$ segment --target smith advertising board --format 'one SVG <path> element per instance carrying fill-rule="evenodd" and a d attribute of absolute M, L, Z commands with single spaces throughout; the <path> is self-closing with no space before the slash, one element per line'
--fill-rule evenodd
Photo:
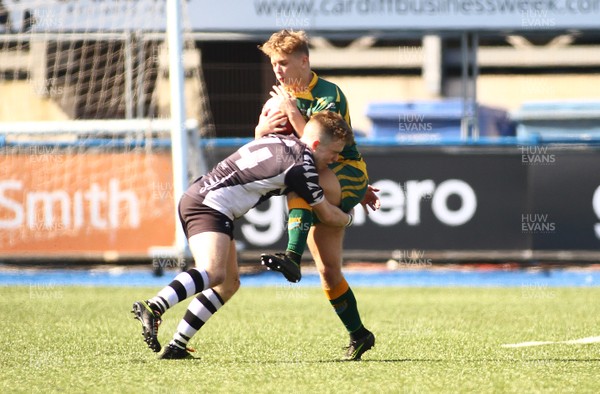
<path fill-rule="evenodd" d="M 171 163 L 170 152 L 148 154 L 136 151 L 113 153 L 87 152 L 78 154 L 50 147 L 32 146 L 29 150 L 18 154 L 7 154 L 0 152 L 0 255 L 20 257 L 35 256 L 44 257 L 62 255 L 67 256 L 96 257 L 112 253 L 122 256 L 147 256 L 149 247 L 173 245 L 174 239 L 174 221 Z"/>
<path fill-rule="evenodd" d="M 286 28 L 302 29 L 310 31 L 362 31 L 385 30 L 390 31 L 491 30 L 506 29 L 515 30 L 600 29 L 600 0 L 231 0 L 218 2 L 207 0 L 183 0 L 185 10 L 182 14 L 189 18 L 183 25 L 193 31 L 208 32 L 270 32 Z M 166 25 L 166 0 L 119 1 L 115 0 L 4 0 L 3 5 L 8 11 L 14 31 L 23 30 L 24 15 L 28 12 L 35 17 L 34 31 L 99 31 L 164 30 Z"/>

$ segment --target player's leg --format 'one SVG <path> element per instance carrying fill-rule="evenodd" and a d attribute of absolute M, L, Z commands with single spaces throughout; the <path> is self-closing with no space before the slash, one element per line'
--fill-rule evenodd
<path fill-rule="evenodd" d="M 224 302 L 229 301 L 239 289 L 241 284 L 240 280 L 236 246 L 234 240 L 230 244 L 226 269 L 227 270 L 225 279 L 223 283 L 213 288 L 220 296 Z"/>
<path fill-rule="evenodd" d="M 328 226 L 318 222 L 311 230 L 309 235 L 308 244 L 319 273 L 323 290 L 348 331 L 350 333 L 360 329 L 362 325 L 356 306 L 356 301 L 342 273 L 342 259 L 343 241 L 345 233 L 345 228 Z M 341 202 L 341 186 L 335 174 L 329 169 L 319 174 L 320 178 L 327 200 L 339 206 Z"/>
<path fill-rule="evenodd" d="M 308 234 L 313 222 L 313 215 L 311 207 L 301 198 L 294 193 L 290 193 L 287 198 L 289 212 L 288 221 L 288 244 L 285 253 L 267 254 L 261 255 L 261 263 L 271 269 L 282 272 L 288 281 L 293 282 L 298 282 L 301 278 L 300 264 L 302 255 L 306 247 Z M 326 199 L 332 204 L 337 206 L 340 204 L 341 188 L 336 176 L 329 168 L 319 172 L 319 182 L 324 191 Z"/>
<path fill-rule="evenodd" d="M 342 272 L 342 255 L 343 241 L 345 229 L 333 227 L 322 224 L 315 225 L 309 234 L 308 245 L 320 275 L 321 283 L 326 296 L 340 320 L 344 325 L 350 337 L 350 343 L 346 356 L 347 360 L 359 360 L 363 353 L 374 345 L 374 335 L 364 327 L 359 313 L 356 299 Z"/>
<path fill-rule="evenodd" d="M 289 211 L 288 222 L 288 243 L 285 254 L 299 265 L 301 257 L 306 247 L 308 233 L 313 222 L 313 218 L 312 211 L 306 202 L 294 193 L 288 194 L 288 207 Z M 328 202 L 336 206 L 340 206 L 342 199 L 342 187 L 335 172 L 329 168 L 319 171 L 319 183 Z"/>
<path fill-rule="evenodd" d="M 334 310 L 346 328 L 350 336 L 350 344 L 345 358 L 352 360 L 360 359 L 363 353 L 374 345 L 374 335 L 364 327 L 361 320 L 356 299 L 342 272 L 342 256 L 345 228 L 333 227 L 319 223 L 314 226 L 309 235 L 308 244 L 319 272 L 323 289 Z M 367 185 L 366 169 L 363 162 L 348 164 L 347 161 L 333 164 L 331 173 L 334 174 L 334 180 L 326 174 L 323 178 L 325 195 L 328 201 L 334 201 L 345 211 L 349 211 L 363 198 Z"/>
<path fill-rule="evenodd" d="M 309 230 L 312 225 L 313 216 L 311 207 L 300 197 L 295 193 L 291 193 L 287 196 L 288 214 L 288 223 L 287 227 L 288 233 L 288 244 L 286 248 L 286 255 L 298 264 L 300 264 L 302 255 L 306 247 L 306 242 Z"/>
<path fill-rule="evenodd" d="M 187 194 L 180 199 L 179 212 L 182 226 L 197 266 L 179 274 L 153 297 L 146 301 L 139 301 L 134 303 L 132 312 L 142 325 L 142 334 L 149 347 L 157 353 L 162 349 L 158 339 L 158 328 L 161 322 L 161 316 L 171 307 L 189 297 L 223 282 L 226 273 L 227 253 L 232 237 L 233 222 L 224 215 L 208 207 L 198 203 Z"/>
<path fill-rule="evenodd" d="M 232 239 L 233 223 L 231 219 L 219 212 L 207 206 L 201 204 L 185 193 L 180 200 L 179 209 L 180 220 L 190 248 L 196 266 L 185 272 L 180 273 L 169 285 L 164 288 L 154 297 L 149 300 L 150 304 L 156 307 L 160 315 L 179 302 L 208 288 L 218 285 L 224 281 L 226 272 L 227 254 Z"/>
<path fill-rule="evenodd" d="M 343 278 L 341 269 L 342 265 L 342 247 L 345 228 L 341 227 L 331 227 L 318 223 L 311 228 L 308 243 L 312 255 L 315 260 L 321 279 L 322 287 L 326 291 L 335 287 L 340 283 Z M 319 173 L 319 182 L 324 191 L 325 198 L 332 204 L 338 206 L 341 204 L 341 186 L 335 174 L 329 168 Z"/>
<path fill-rule="evenodd" d="M 204 232 L 192 236 L 188 241 L 192 254 L 197 266 L 179 274 L 166 286 L 159 291 L 155 296 L 145 301 L 138 301 L 134 303 L 132 312 L 142 325 L 142 334 L 149 348 L 156 352 L 161 351 L 161 346 L 158 340 L 158 329 L 162 321 L 162 315 L 170 308 L 182 301 L 209 288 L 222 282 L 225 278 L 227 253 L 231 241 L 229 235 L 216 232 Z"/>
<path fill-rule="evenodd" d="M 223 282 L 217 286 L 202 291 L 190 304 L 183 318 L 179 324 L 173 338 L 161 356 L 164 359 L 177 359 L 186 358 L 190 356 L 188 352 L 187 345 L 191 339 L 204 325 L 239 289 L 240 283 L 235 242 L 231 239 L 225 255 L 227 259 L 225 266 L 225 278 Z"/>
<path fill-rule="evenodd" d="M 226 268 L 226 258 L 223 252 L 229 249 L 230 237 L 226 234 L 215 232 L 205 232 L 193 235 L 188 241 L 196 266 L 176 276 L 170 284 L 165 287 L 154 297 L 148 301 L 158 308 L 161 314 L 178 303 L 208 288 L 222 283 L 225 277 Z"/>
<path fill-rule="evenodd" d="M 302 254 L 306 246 L 306 241 L 312 222 L 313 215 L 312 209 L 305 200 L 300 197 L 295 193 L 290 193 L 287 197 L 287 202 L 289 211 L 288 224 L 288 244 L 285 253 L 265 254 L 261 254 L 261 264 L 268 268 L 282 273 L 287 280 L 294 283 L 300 281 L 301 277 L 301 271 L 300 267 Z"/>

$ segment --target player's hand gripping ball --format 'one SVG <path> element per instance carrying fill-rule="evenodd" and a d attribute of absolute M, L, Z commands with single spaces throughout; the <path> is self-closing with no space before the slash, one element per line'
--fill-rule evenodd
<path fill-rule="evenodd" d="M 274 113 L 281 112 L 280 108 L 281 100 L 277 97 L 271 97 L 264 105 L 265 115 L 268 116 Z M 288 135 L 293 133 L 293 128 L 287 117 L 279 124 L 279 128 L 283 128 L 283 130 L 278 130 L 278 133 Z"/>

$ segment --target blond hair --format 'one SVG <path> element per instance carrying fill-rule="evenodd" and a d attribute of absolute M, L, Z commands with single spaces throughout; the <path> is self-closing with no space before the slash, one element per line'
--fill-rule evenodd
<path fill-rule="evenodd" d="M 354 143 L 354 135 L 352 129 L 340 114 L 326 110 L 315 113 L 312 115 L 309 121 L 316 122 L 321 126 L 322 138 L 325 142 L 330 142 L 334 140 L 343 140 L 347 146 Z"/>
<path fill-rule="evenodd" d="M 309 55 L 308 42 L 308 37 L 304 31 L 292 31 L 284 29 L 271 35 L 269 39 L 262 45 L 258 47 L 263 53 L 269 57 L 275 54 L 286 54 L 288 55 L 298 53 Z"/>

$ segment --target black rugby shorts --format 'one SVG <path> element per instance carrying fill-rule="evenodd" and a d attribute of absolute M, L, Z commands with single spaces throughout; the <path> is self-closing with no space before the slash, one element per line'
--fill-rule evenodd
<path fill-rule="evenodd" d="M 178 208 L 180 221 L 187 239 L 197 234 L 205 232 L 217 232 L 227 234 L 233 241 L 233 232 L 234 226 L 233 221 L 219 211 L 200 203 L 189 195 L 184 194 L 180 200 Z"/>

